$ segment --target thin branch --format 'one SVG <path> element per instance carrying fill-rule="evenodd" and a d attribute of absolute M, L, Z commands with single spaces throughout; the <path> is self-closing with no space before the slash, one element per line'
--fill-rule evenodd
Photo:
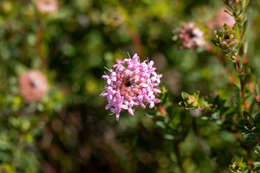
<path fill-rule="evenodd" d="M 253 84 L 251 80 L 251 79 L 250 77 L 247 83 L 248 86 L 251 93 L 254 97 L 259 106 L 260 106 L 260 98 L 257 94 Z M 242 61 L 245 73 L 245 75 L 248 75 L 249 73 L 247 67 L 247 58 L 245 54 L 244 47 L 244 42 L 241 47 L 241 54 L 243 58 L 243 60 Z"/>
<path fill-rule="evenodd" d="M 179 145 L 179 141 L 175 141 L 174 144 L 174 149 L 177 161 L 178 166 L 180 170 L 182 173 L 186 173 L 186 171 L 183 166 L 181 157 L 180 152 Z"/>

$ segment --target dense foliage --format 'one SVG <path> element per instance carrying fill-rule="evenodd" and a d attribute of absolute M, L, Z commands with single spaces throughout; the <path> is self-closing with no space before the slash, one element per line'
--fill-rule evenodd
<path fill-rule="evenodd" d="M 23 172 L 28 173 L 40 172 L 55 173 L 87 172 L 92 173 L 111 172 L 115 173 L 152 172 L 194 173 L 227 172 L 260 172 L 260 90 L 259 86 L 260 66 L 260 37 L 259 33 L 260 23 L 260 0 L 226 0 L 222 1 L 210 0 L 61 0 L 0 0 L 0 172 L 7 173 Z M 115 121 L 115 115 L 105 108 L 107 99 L 100 96 L 107 82 L 101 76 L 120 59 L 131 58 L 136 52 L 142 61 L 153 61 L 157 72 L 162 75 L 160 87 L 161 93 L 156 96 L 162 101 L 151 109 L 138 107 L 134 107 L 134 116 L 130 116 L 127 111 L 121 111 L 119 120 Z M 232 18 L 224 26 L 223 19 L 218 17 L 221 10 Z"/>

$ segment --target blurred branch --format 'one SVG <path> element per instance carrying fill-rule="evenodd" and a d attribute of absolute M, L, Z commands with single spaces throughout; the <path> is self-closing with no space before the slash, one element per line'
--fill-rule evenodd
<path fill-rule="evenodd" d="M 42 36 L 44 29 L 43 30 L 43 25 L 41 21 L 39 21 L 38 24 L 37 28 L 36 35 L 37 40 L 35 45 L 35 49 L 37 53 L 41 60 L 41 64 L 44 68 L 46 65 L 46 60 L 44 56 L 43 57 L 42 48 Z"/>
<path fill-rule="evenodd" d="M 42 37 L 44 30 L 44 28 L 42 20 L 39 13 L 33 0 L 31 0 L 31 2 L 33 6 L 35 16 L 36 24 L 37 22 L 36 37 L 35 50 L 37 54 L 41 60 L 41 64 L 43 68 L 46 67 L 46 60 L 42 52 Z"/>
<path fill-rule="evenodd" d="M 145 58 L 144 57 L 143 50 L 143 46 L 142 46 L 140 38 L 138 34 L 134 32 L 128 24 L 124 25 L 126 26 L 126 31 L 128 34 L 131 40 L 136 52 L 137 52 L 140 56 L 142 62 Z"/>
<path fill-rule="evenodd" d="M 216 168 L 216 163 L 212 160 L 210 158 L 210 150 L 208 146 L 206 144 L 202 139 L 200 136 L 199 130 L 197 124 L 196 118 L 193 117 L 192 120 L 192 128 L 195 135 L 196 140 L 199 145 L 206 156 L 209 158 L 212 168 Z"/>
<path fill-rule="evenodd" d="M 174 149 L 177 161 L 178 166 L 182 173 L 186 173 L 186 170 L 184 168 L 181 157 L 179 145 L 180 142 L 177 140 L 174 142 Z"/>

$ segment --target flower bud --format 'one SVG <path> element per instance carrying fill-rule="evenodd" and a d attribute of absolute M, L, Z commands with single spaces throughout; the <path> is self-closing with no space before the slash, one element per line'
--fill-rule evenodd
<path fill-rule="evenodd" d="M 58 8 L 58 1 L 56 0 L 36 0 L 36 7 L 39 12 L 42 13 L 52 14 L 57 12 Z"/>
<path fill-rule="evenodd" d="M 48 91 L 48 83 L 46 78 L 42 73 L 38 71 L 31 70 L 23 74 L 19 77 L 19 86 L 20 94 L 23 98 L 26 103 L 30 103 L 32 102 L 41 100 L 47 93 Z"/>

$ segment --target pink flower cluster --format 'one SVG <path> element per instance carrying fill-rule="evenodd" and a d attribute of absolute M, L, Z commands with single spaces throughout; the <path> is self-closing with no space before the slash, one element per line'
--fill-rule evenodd
<path fill-rule="evenodd" d="M 188 49 L 198 47 L 203 47 L 205 44 L 204 35 L 203 33 L 198 26 L 194 25 L 196 24 L 192 22 L 189 22 L 181 29 L 177 39 L 179 39 L 181 41 L 182 45 L 183 48 Z"/>
<path fill-rule="evenodd" d="M 162 75 L 155 72 L 156 68 L 153 67 L 154 61 L 147 62 L 149 61 L 140 62 L 139 58 L 136 53 L 132 58 L 122 60 L 118 60 L 116 64 L 110 69 L 108 70 L 110 74 L 101 76 L 106 80 L 105 91 L 100 95 L 103 97 L 107 97 L 108 103 L 105 108 L 115 114 L 118 121 L 120 114 L 121 110 L 128 110 L 130 115 L 134 115 L 133 107 L 139 105 L 143 108 L 147 107 L 144 102 L 148 103 L 150 108 L 153 108 L 155 104 L 161 101 L 155 97 L 155 94 L 162 92 L 157 87 L 159 86 Z"/>

